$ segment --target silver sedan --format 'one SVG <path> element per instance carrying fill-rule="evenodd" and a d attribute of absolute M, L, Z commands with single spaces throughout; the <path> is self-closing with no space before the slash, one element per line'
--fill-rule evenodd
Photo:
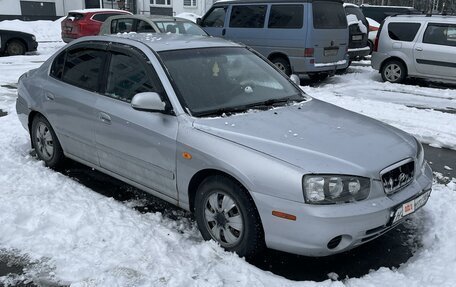
<path fill-rule="evenodd" d="M 431 170 L 425 161 L 421 144 L 409 134 L 377 121 L 310 97 L 269 62 L 247 47 L 215 38 L 196 36 L 130 34 L 118 36 L 88 37 L 76 40 L 61 49 L 40 67 L 21 76 L 18 90 L 17 113 L 25 129 L 30 132 L 31 144 L 40 160 L 52 168 L 59 168 L 67 157 L 117 178 L 194 213 L 203 238 L 216 241 L 227 250 L 236 252 L 241 256 L 253 257 L 265 247 L 303 255 L 324 256 L 345 251 L 376 238 L 397 225 L 425 204 L 430 194 L 432 182 Z"/>

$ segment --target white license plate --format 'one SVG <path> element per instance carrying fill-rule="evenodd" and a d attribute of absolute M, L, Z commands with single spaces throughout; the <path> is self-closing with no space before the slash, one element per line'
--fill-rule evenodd
<path fill-rule="evenodd" d="M 429 190 L 420 196 L 410 201 L 403 204 L 398 208 L 396 210 L 394 214 L 394 218 L 392 224 L 393 224 L 408 215 L 412 213 L 413 213 L 420 208 L 425 205 L 429 197 L 431 191 Z"/>
<path fill-rule="evenodd" d="M 338 51 L 338 49 L 325 49 L 324 52 L 324 56 L 333 56 L 337 55 Z"/>
<path fill-rule="evenodd" d="M 353 37 L 352 35 L 352 40 L 355 41 L 363 40 L 361 39 L 363 38 L 362 35 L 354 35 Z"/>

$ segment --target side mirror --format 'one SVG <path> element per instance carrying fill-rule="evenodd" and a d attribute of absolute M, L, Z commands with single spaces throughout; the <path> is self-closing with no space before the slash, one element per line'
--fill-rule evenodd
<path fill-rule="evenodd" d="M 300 86 L 300 80 L 299 76 L 298 76 L 295 74 L 291 74 L 290 76 L 290 80 L 297 85 Z"/>
<path fill-rule="evenodd" d="M 143 92 L 137 94 L 132 98 L 131 105 L 134 109 L 145 111 L 160 112 L 164 112 L 166 109 L 166 103 L 162 101 L 160 96 L 158 93 L 152 92 Z"/>
<path fill-rule="evenodd" d="M 201 26 L 202 20 L 201 18 L 197 18 L 196 20 L 196 24 L 199 26 Z"/>

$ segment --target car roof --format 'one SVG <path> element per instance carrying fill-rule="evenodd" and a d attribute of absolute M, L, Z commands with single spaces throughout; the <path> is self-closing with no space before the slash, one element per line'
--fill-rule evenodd
<path fill-rule="evenodd" d="M 77 44 L 78 43 L 96 41 L 102 41 L 120 43 L 126 44 L 130 41 L 140 42 L 146 45 L 156 52 L 187 49 L 221 47 L 244 47 L 243 45 L 228 41 L 220 38 L 204 36 L 157 33 L 123 33 L 123 34 L 95 36 L 83 37 L 71 42 Z"/>
<path fill-rule="evenodd" d="M 123 10 L 113 9 L 108 9 L 99 8 L 95 9 L 85 9 L 71 10 L 67 13 L 82 13 L 80 14 L 89 13 L 93 13 L 108 12 L 112 13 L 113 12 L 120 13 L 124 13 L 131 14 L 131 12 Z"/>
<path fill-rule="evenodd" d="M 270 4 L 277 3 L 311 3 L 315 1 L 319 1 L 336 2 L 343 3 L 343 0 L 222 0 L 214 3 L 214 5 L 235 4 L 257 3 L 268 3 L 266 4 L 272 3 Z"/>
<path fill-rule="evenodd" d="M 397 15 L 388 17 L 385 21 L 391 22 L 392 21 L 396 22 L 397 21 L 427 21 L 431 22 L 436 21 L 447 23 L 456 23 L 456 16 L 433 15 L 418 14 L 414 14 L 410 15 Z"/>
<path fill-rule="evenodd" d="M 108 19 L 114 20 L 112 19 L 124 18 L 139 19 L 144 20 L 163 21 L 174 21 L 193 22 L 187 19 L 177 17 L 160 15 L 131 15 L 125 14 L 127 15 L 120 15 L 112 16 Z"/>

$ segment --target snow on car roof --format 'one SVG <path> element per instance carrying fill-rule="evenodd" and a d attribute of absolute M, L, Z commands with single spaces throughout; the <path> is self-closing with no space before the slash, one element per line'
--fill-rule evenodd
<path fill-rule="evenodd" d="M 114 9 L 95 8 L 94 8 L 92 9 L 86 9 L 70 10 L 69 13 L 87 13 L 104 12 L 119 12 L 132 14 L 129 11 Z"/>

